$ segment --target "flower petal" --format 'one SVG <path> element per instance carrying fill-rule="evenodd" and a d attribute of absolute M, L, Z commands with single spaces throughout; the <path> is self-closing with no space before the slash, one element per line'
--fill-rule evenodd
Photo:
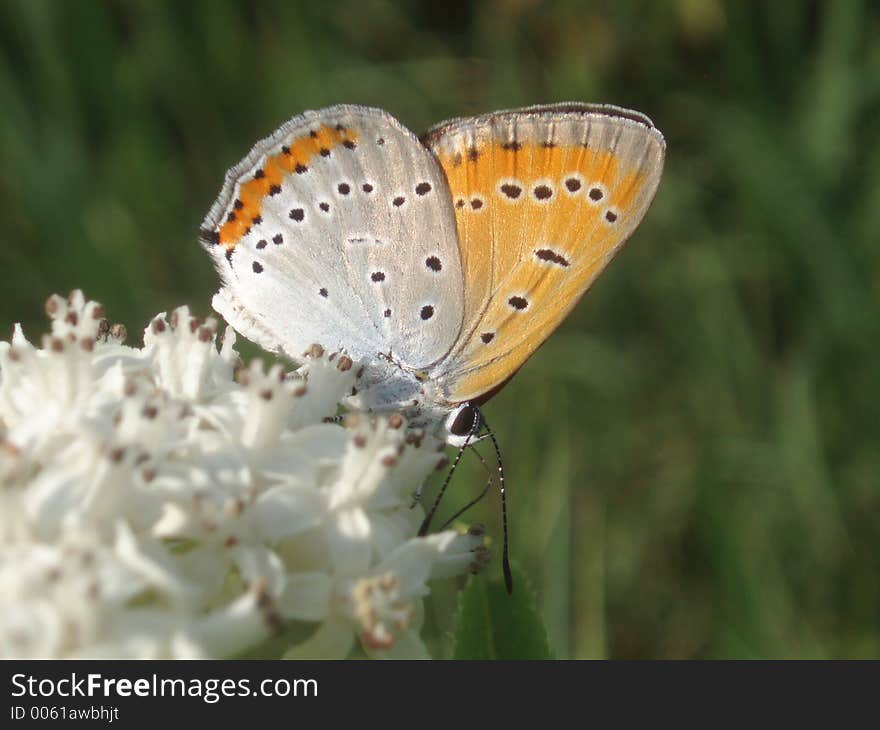
<path fill-rule="evenodd" d="M 286 579 L 285 589 L 276 602 L 278 611 L 287 618 L 305 621 L 320 621 L 327 617 L 330 611 L 330 605 L 334 587 L 334 581 L 328 574 L 317 572 L 289 574 Z"/>

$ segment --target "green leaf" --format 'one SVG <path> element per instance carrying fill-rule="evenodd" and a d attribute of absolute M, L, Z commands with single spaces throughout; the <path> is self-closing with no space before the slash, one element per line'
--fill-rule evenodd
<path fill-rule="evenodd" d="M 544 625 L 538 613 L 534 594 L 524 573 L 516 566 L 512 566 L 514 581 L 514 591 L 512 596 L 507 596 L 502 580 L 489 581 L 479 576 L 472 576 L 460 597 L 453 652 L 453 659 L 546 659 L 553 658 Z"/>

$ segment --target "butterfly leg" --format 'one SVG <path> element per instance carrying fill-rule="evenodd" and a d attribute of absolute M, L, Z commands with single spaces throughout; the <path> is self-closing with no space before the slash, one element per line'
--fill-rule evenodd
<path fill-rule="evenodd" d="M 481 425 L 479 410 L 474 407 L 475 415 L 472 424 L 464 441 L 460 447 L 434 502 L 431 508 L 423 521 L 418 533 L 419 537 L 426 535 L 430 527 L 430 523 L 449 484 L 457 468 L 466 449 L 476 435 Z"/>
<path fill-rule="evenodd" d="M 477 451 L 475 446 L 471 445 L 471 450 L 477 457 L 487 474 L 487 480 L 481 492 L 474 498 L 461 508 L 441 526 L 441 530 L 446 528 L 468 510 L 482 500 L 487 493 L 493 481 L 493 477 L 488 464 L 479 452 Z"/>

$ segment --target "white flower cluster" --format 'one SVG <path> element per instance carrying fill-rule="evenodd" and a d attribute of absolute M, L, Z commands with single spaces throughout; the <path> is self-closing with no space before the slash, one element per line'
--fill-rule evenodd
<path fill-rule="evenodd" d="M 407 428 L 402 417 L 347 416 L 343 425 L 332 422 L 339 401 L 357 385 L 358 367 L 347 357 L 312 348 L 306 365 L 289 374 L 275 364 L 266 373 L 259 360 L 242 370 L 229 327 L 216 349 L 216 321 L 195 319 L 185 307 L 156 317 L 145 330 L 143 349 L 124 346 L 125 328 L 108 326 L 101 307 L 76 291 L 67 300 L 55 295 L 46 302 L 52 330 L 36 348 L 16 325 L 11 343 L 0 342 L 0 657 L 232 657 L 256 645 L 296 620 L 315 628 L 286 657 L 347 657 L 358 642 L 373 657 L 427 657 L 419 632 L 427 580 L 479 568 L 489 557 L 479 529 L 415 537 L 423 510 L 411 509 L 413 489 L 444 460 L 440 441 Z"/>

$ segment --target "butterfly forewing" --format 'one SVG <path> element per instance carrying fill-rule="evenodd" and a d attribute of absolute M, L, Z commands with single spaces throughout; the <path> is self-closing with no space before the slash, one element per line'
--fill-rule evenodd
<path fill-rule="evenodd" d="M 425 136 L 425 142 L 436 155 L 447 177 L 455 216 L 465 282 L 464 320 L 460 336 L 448 355 L 431 373 L 450 402 L 474 401 L 506 381 L 562 321 L 641 221 L 656 191 L 662 169 L 665 146 L 662 137 L 646 117 L 612 107 L 566 105 L 497 113 L 443 124 Z"/>
<path fill-rule="evenodd" d="M 228 173 L 222 193 L 203 224 L 202 237 L 225 283 L 215 299 L 215 306 L 234 327 L 264 347 L 298 359 L 311 342 L 346 351 L 370 364 L 380 354 L 390 354 L 398 361 L 418 369 L 432 363 L 447 353 L 459 334 L 462 320 L 463 284 L 456 239 L 456 228 L 445 177 L 434 159 L 415 136 L 384 111 L 355 106 L 339 106 L 299 115 L 254 147 L 248 156 Z"/>

